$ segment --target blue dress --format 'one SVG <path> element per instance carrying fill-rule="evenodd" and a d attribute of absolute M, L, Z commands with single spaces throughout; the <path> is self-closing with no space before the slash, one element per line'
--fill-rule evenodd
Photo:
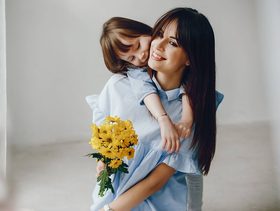
<path fill-rule="evenodd" d="M 185 178 L 186 173 L 201 174 L 198 168 L 197 161 L 194 159 L 195 155 L 194 151 L 189 149 L 191 141 L 193 137 L 193 133 L 186 139 L 181 141 L 181 146 L 178 153 L 169 154 L 161 148 L 161 138 L 159 126 L 157 122 L 151 115 L 145 106 L 140 105 L 138 99 L 133 92 L 131 82 L 127 76 L 119 74 L 115 74 L 110 78 L 99 96 L 95 95 L 89 96 L 86 99 L 93 111 L 93 123 L 100 124 L 107 115 L 118 116 L 123 120 L 128 119 L 132 121 L 140 142 L 135 148 L 135 155 L 133 159 L 127 161 L 129 174 L 117 173 L 113 178 L 113 185 L 115 193 L 107 192 L 104 197 L 98 197 L 99 186 L 96 185 L 93 195 L 93 204 L 90 211 L 95 211 L 100 209 L 106 204 L 111 202 L 134 185 L 143 179 L 160 164 L 164 163 L 175 169 L 176 172 L 161 190 L 149 197 L 132 210 L 137 211 L 147 210 L 148 211 L 160 210 L 164 211 L 175 210 L 186 210 L 187 204 L 187 186 Z M 182 87 L 168 91 L 164 91 L 153 77 L 153 82 L 160 97 L 163 105 L 166 111 L 173 122 L 177 122 L 181 119 L 182 105 L 180 96 L 183 91 Z"/>
<path fill-rule="evenodd" d="M 178 153 L 169 154 L 161 148 L 161 138 L 159 126 L 157 122 L 151 115 L 145 106 L 140 106 L 134 94 L 131 90 L 131 85 L 129 80 L 125 75 L 115 74 L 110 78 L 99 96 L 95 95 L 89 96 L 86 99 L 93 111 L 93 122 L 99 124 L 103 121 L 105 116 L 109 115 L 118 116 L 123 120 L 128 119 L 132 121 L 140 142 L 135 148 L 135 155 L 133 159 L 127 161 L 129 174 L 116 174 L 113 179 L 113 186 L 116 194 L 113 194 L 108 190 L 104 197 L 98 197 L 99 186 L 96 185 L 93 195 L 93 204 L 90 211 L 95 211 L 100 209 L 106 204 L 111 202 L 127 190 L 147 176 L 157 165 L 164 163 L 177 170 L 162 189 L 148 198 L 132 210 L 160 210 L 164 211 L 175 210 L 185 210 L 187 206 L 187 187 L 185 177 L 186 173 L 200 174 L 197 163 L 193 158 L 194 153 L 189 148 L 192 139 L 192 135 L 188 138 L 182 141 L 180 149 Z M 166 110 L 172 121 L 176 122 L 180 120 L 182 109 L 180 97 L 180 88 L 167 91 L 162 90 L 159 84 L 154 80 L 156 85 L 162 102 Z"/>

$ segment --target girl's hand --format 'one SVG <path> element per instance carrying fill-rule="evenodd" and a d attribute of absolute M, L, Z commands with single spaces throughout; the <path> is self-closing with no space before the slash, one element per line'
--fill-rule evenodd
<path fill-rule="evenodd" d="M 101 171 L 105 169 L 105 165 L 102 161 L 98 161 L 97 164 L 96 169 L 97 175 L 96 173 L 97 178 L 99 176 Z"/>
<path fill-rule="evenodd" d="M 180 147 L 180 145 L 179 136 L 176 128 L 170 119 L 167 115 L 166 115 L 158 117 L 158 120 L 161 132 L 162 144 L 162 148 L 169 152 L 169 153 L 178 152 Z"/>
<path fill-rule="evenodd" d="M 181 138 L 186 138 L 190 136 L 192 127 L 192 122 L 183 122 L 181 121 L 176 124 L 175 125 L 176 128 L 179 136 Z"/>

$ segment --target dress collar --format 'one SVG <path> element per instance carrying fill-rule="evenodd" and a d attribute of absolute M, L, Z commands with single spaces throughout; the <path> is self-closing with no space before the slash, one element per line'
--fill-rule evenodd
<path fill-rule="evenodd" d="M 166 97 L 168 101 L 170 101 L 174 100 L 178 98 L 181 98 L 181 95 L 185 93 L 184 88 L 182 85 L 178 88 L 177 88 L 170 90 L 166 91 L 162 89 L 162 88 L 158 82 L 155 76 L 155 75 L 154 73 L 152 79 L 156 86 L 160 94 L 161 95 Z"/>

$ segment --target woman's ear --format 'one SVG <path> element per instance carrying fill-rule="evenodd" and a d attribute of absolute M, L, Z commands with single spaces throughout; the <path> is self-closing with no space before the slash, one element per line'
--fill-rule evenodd
<path fill-rule="evenodd" d="M 190 61 L 188 59 L 185 64 L 186 66 L 190 66 Z"/>
<path fill-rule="evenodd" d="M 188 54 L 186 54 L 186 59 L 185 66 L 190 66 L 190 62 Z"/>

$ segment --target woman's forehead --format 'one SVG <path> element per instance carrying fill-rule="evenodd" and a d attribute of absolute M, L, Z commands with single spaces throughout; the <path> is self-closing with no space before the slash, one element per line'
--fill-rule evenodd
<path fill-rule="evenodd" d="M 163 23 L 162 28 L 161 26 L 161 30 L 165 31 L 168 30 L 175 30 L 176 32 L 177 28 L 177 20 L 173 20 Z"/>
<path fill-rule="evenodd" d="M 171 21 L 173 22 L 169 22 L 169 23 L 165 25 L 163 30 L 165 31 L 163 32 L 170 33 L 176 33 L 177 29 L 177 22 L 175 21 Z"/>

